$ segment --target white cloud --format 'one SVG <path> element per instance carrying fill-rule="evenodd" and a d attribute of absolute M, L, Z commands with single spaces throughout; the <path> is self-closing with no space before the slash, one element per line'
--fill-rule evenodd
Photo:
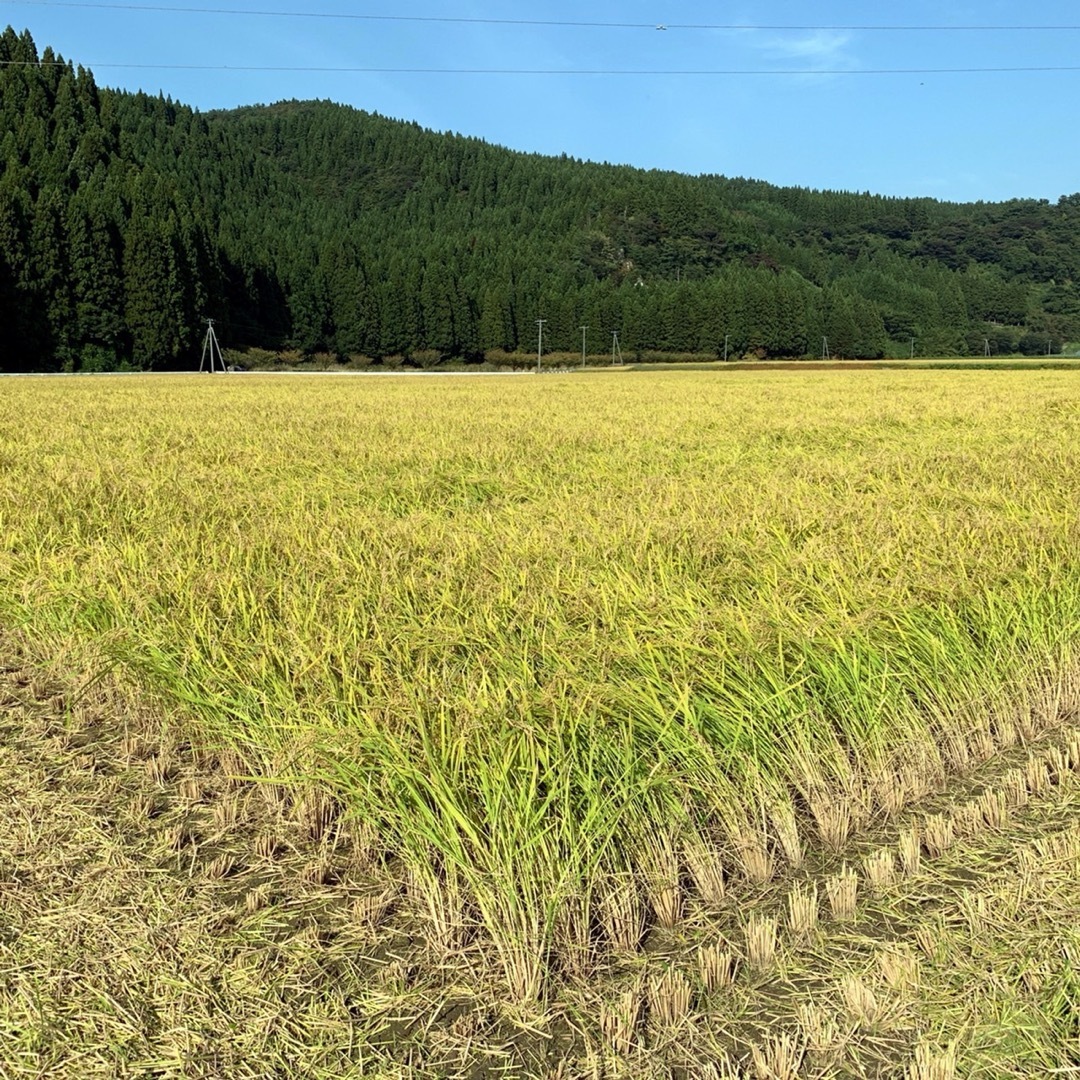
<path fill-rule="evenodd" d="M 820 71 L 855 70 L 858 64 L 849 47 L 852 43 L 852 33 L 840 30 L 818 29 L 819 30 L 782 32 L 772 31 L 752 31 L 753 46 L 763 55 L 773 61 L 790 63 L 799 67 L 805 67 L 808 72 Z"/>

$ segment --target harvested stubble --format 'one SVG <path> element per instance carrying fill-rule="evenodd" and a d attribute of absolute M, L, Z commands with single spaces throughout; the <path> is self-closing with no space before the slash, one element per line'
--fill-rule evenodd
<path fill-rule="evenodd" d="M 930 857 L 938 857 L 948 850 L 952 845 L 955 839 L 955 831 L 953 819 L 950 815 L 943 813 L 927 814 L 923 821 L 922 834 L 923 843 Z"/>
<path fill-rule="evenodd" d="M 864 857 L 863 862 L 864 875 L 872 891 L 881 892 L 893 884 L 896 878 L 896 864 L 893 852 L 890 848 L 880 848 Z"/>
<path fill-rule="evenodd" d="M 0 403 L 0 613 L 46 652 L 60 644 L 144 687 L 199 739 L 235 756 L 237 774 L 263 776 L 268 810 L 285 815 L 287 787 L 326 798 L 302 811 L 311 834 L 332 833 L 338 811 L 370 826 L 372 848 L 400 862 L 412 885 L 410 903 L 448 953 L 477 929 L 493 943 L 513 998 L 543 998 L 567 896 L 592 894 L 609 944 L 633 952 L 646 932 L 644 896 L 667 922 L 681 915 L 671 879 L 657 892 L 639 838 L 679 833 L 689 816 L 752 885 L 800 859 L 798 827 L 831 845 L 940 781 L 943 758 L 962 768 L 991 752 L 990 734 L 971 735 L 973 716 L 1015 703 L 1022 738 L 1050 723 L 1077 645 L 1068 632 L 1080 610 L 1080 538 L 1067 480 L 1080 469 L 1080 424 L 1068 375 L 821 373 L 723 378 L 705 374 L 470 379 L 88 379 L 12 382 Z M 880 794 L 885 747 L 904 747 L 902 796 Z M 710 880 L 689 866 L 699 890 L 722 902 L 722 870 Z M 784 803 L 810 807 L 810 821 L 771 816 Z M 168 779 L 167 756 L 145 766 L 158 784 Z"/>
<path fill-rule="evenodd" d="M 850 1040 L 850 1033 L 840 1026 L 838 1010 L 807 1002 L 800 1005 L 797 1010 L 799 1026 L 805 1043 L 807 1056 L 812 1065 L 819 1069 L 834 1066 L 843 1055 L 844 1047 Z"/>
<path fill-rule="evenodd" d="M 795 1080 L 805 1054 L 805 1049 L 796 1035 L 791 1033 L 782 1033 L 769 1039 L 761 1046 L 755 1045 L 752 1049 L 752 1055 L 756 1080 Z"/>
<path fill-rule="evenodd" d="M 916 1048 L 915 1056 L 906 1073 L 906 1080 L 953 1080 L 956 1074 L 956 1062 L 957 1058 L 955 1046 L 944 1049 L 924 1044 Z"/>
<path fill-rule="evenodd" d="M 810 935 L 818 924 L 819 905 L 818 890 L 816 882 L 805 883 L 801 882 L 795 884 L 787 895 L 788 926 L 795 937 L 804 938 Z"/>
<path fill-rule="evenodd" d="M 901 866 L 904 874 L 910 876 L 918 872 L 921 865 L 922 842 L 917 827 L 910 826 L 901 832 L 898 845 L 898 852 Z"/>
<path fill-rule="evenodd" d="M 873 1027 L 882 1016 L 882 1005 L 871 987 L 863 978 L 853 975 L 843 977 L 839 988 L 841 1001 L 848 1016 L 857 1024 L 864 1027 Z"/>
<path fill-rule="evenodd" d="M 798 827 L 795 809 L 790 801 L 783 801 L 774 805 L 771 811 L 771 818 L 780 848 L 792 869 L 797 869 L 802 866 L 804 858 L 803 847 Z"/>
<path fill-rule="evenodd" d="M 695 833 L 685 844 L 683 854 L 698 894 L 707 905 L 718 907 L 723 901 L 726 895 L 726 881 L 721 852 L 706 839 Z"/>
<path fill-rule="evenodd" d="M 894 990 L 900 991 L 914 987 L 918 983 L 919 964 L 918 957 L 908 947 L 892 947 L 881 950 L 878 955 L 879 969 L 886 983 Z"/>
<path fill-rule="evenodd" d="M 751 967 L 760 971 L 771 967 L 775 961 L 778 938 L 778 920 L 774 917 L 755 912 L 750 915 L 745 928 L 745 934 L 747 961 Z"/>
<path fill-rule="evenodd" d="M 737 959 L 724 942 L 700 947 L 698 955 L 699 973 L 703 986 L 710 992 L 730 985 L 734 982 L 737 969 Z"/>
<path fill-rule="evenodd" d="M 840 872 L 827 878 L 825 882 L 826 890 L 832 916 L 837 921 L 845 922 L 854 920 L 856 916 L 858 883 L 858 877 L 855 870 L 845 865 Z"/>
<path fill-rule="evenodd" d="M 637 1037 L 637 1029 L 643 1003 L 642 987 L 638 982 L 623 989 L 613 1002 L 603 1001 L 600 1006 L 599 1015 L 600 1028 L 614 1050 L 621 1055 L 629 1055 L 633 1050 Z"/>
<path fill-rule="evenodd" d="M 690 983 L 680 972 L 673 968 L 669 968 L 650 980 L 648 986 L 648 996 L 649 1014 L 652 1021 L 662 1027 L 674 1027 L 686 1020 L 690 1012 L 692 997 L 692 989 Z"/>

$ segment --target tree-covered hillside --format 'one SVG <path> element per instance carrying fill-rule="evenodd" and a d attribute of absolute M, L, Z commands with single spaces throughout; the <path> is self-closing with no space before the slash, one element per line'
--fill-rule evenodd
<path fill-rule="evenodd" d="M 760 181 L 667 173 L 523 154 L 325 102 L 293 102 L 203 114 L 165 98 L 99 89 L 91 73 L 65 62 L 9 27 L 0 38 L 0 365 L 10 370 L 177 366 L 197 361 L 204 315 L 215 317 L 224 344 L 368 356 L 481 357 L 487 351 L 535 348 L 537 317 L 544 317 L 547 347 L 578 350 L 584 324 L 601 352 L 617 329 L 623 349 L 691 352 L 793 356 L 819 355 L 825 337 L 834 356 L 875 357 L 910 347 L 925 355 L 1020 351 L 1043 354 L 1080 337 L 1080 198 L 967 205 L 776 187 Z"/>

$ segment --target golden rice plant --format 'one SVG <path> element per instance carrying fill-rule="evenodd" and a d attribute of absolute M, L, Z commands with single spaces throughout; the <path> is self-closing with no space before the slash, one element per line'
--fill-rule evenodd
<path fill-rule="evenodd" d="M 673 925 L 682 915 L 679 872 L 641 840 L 668 837 L 698 896 L 718 907 L 729 893 L 758 891 L 817 844 L 839 850 L 878 814 L 889 817 L 1006 745 L 1064 725 L 1075 705 L 1078 521 L 1062 508 L 1061 478 L 1080 472 L 1080 449 L 1070 373 L 964 374 L 963 394 L 949 372 L 800 373 L 626 372 L 618 376 L 466 379 L 100 377 L 11 381 L 0 401 L 0 616 L 43 653 L 57 649 L 154 701 L 177 737 L 140 766 L 155 787 L 176 780 L 182 743 L 213 748 L 227 786 L 266 798 L 255 856 L 269 860 L 290 844 L 337 843 L 362 822 L 364 864 L 395 864 L 410 881 L 405 909 L 447 958 L 479 934 L 516 1003 L 543 1001 L 572 939 L 587 949 L 583 917 L 615 951 L 636 952 L 651 916 Z M 928 855 L 948 848 L 950 820 L 928 817 L 917 834 Z M 854 909 L 853 870 L 826 882 L 833 914 Z M 1041 793 L 1061 774 L 1056 760 L 1024 770 L 1028 792 Z M 898 853 L 905 875 L 920 868 L 915 833 L 902 833 Z M 565 916 L 574 894 L 592 898 L 573 932 Z M 684 840 L 689 821 L 708 842 L 704 853 Z M 1069 770 L 1080 768 L 1075 737 L 1064 737 Z"/>

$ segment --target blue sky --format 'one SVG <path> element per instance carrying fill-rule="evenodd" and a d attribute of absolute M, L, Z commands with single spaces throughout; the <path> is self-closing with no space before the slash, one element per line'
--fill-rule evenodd
<path fill-rule="evenodd" d="M 292 98 L 325 98 L 518 149 L 692 173 L 717 173 L 813 187 L 966 200 L 1058 196 L 1080 190 L 1080 151 L 1076 115 L 1080 94 L 1080 2 L 1076 0 L 874 0 L 631 0 L 572 3 L 567 0 L 447 0 L 143 0 L 179 10 L 133 10 L 122 0 L 96 5 L 0 1 L 3 19 L 78 63 L 94 68 L 99 84 L 164 93 L 203 110 Z M 1075 71 L 877 74 L 881 69 L 1020 68 L 1077 67 Z M 1055 30 L 868 30 L 882 26 L 1057 26 Z M 450 68 L 452 73 L 237 69 L 246 66 L 296 68 Z M 633 24 L 629 26 L 522 25 L 520 20 Z M 561 74 L 483 74 L 463 69 L 555 70 Z M 724 70 L 754 74 L 656 74 Z M 255 11 L 307 13 L 309 17 L 259 14 Z M 207 65 L 206 71 L 167 65 Z M 580 74 L 618 70 L 640 74 Z"/>

